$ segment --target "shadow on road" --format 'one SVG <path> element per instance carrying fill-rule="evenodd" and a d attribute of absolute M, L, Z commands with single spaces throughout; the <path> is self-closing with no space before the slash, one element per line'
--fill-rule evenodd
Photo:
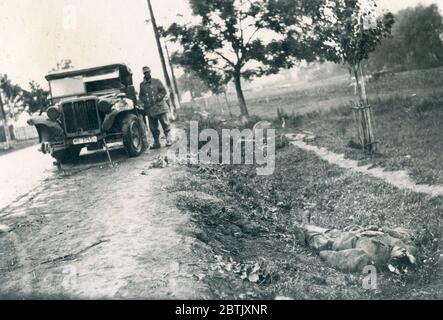
<path fill-rule="evenodd" d="M 83 170 L 99 166 L 105 166 L 110 164 L 106 150 L 86 151 L 86 149 L 81 151 L 82 152 L 78 161 L 74 163 L 70 164 L 63 164 L 61 168 L 65 171 L 74 171 Z M 109 152 L 111 159 L 114 164 L 117 164 L 125 160 L 129 157 L 125 149 L 121 145 L 109 146 Z"/>

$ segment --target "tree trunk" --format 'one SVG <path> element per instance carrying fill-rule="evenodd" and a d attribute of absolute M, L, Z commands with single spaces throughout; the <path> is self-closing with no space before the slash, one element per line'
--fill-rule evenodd
<path fill-rule="evenodd" d="M 241 76 L 239 72 L 237 72 L 234 76 L 234 80 L 237 96 L 240 108 L 241 113 L 241 117 L 244 119 L 248 117 L 249 115 L 245 99 L 244 97 L 242 88 L 241 83 Z"/>
<path fill-rule="evenodd" d="M 232 115 L 231 107 L 228 100 L 227 96 L 226 89 L 225 90 L 223 93 L 224 93 L 224 97 L 226 102 L 226 104 L 228 108 L 230 116 L 230 118 L 233 118 L 233 113 Z"/>
<path fill-rule="evenodd" d="M 355 66 L 353 69 L 353 71 L 354 75 L 356 84 L 355 85 L 356 89 L 356 93 L 359 101 L 357 102 L 361 103 L 362 101 L 362 99 L 360 87 L 360 81 L 359 77 L 358 70 Z"/>
<path fill-rule="evenodd" d="M 354 113 L 356 122 L 358 138 L 363 149 L 371 153 L 376 149 L 374 147 L 375 139 L 373 127 L 373 122 L 372 111 L 367 99 L 366 92 L 364 75 L 361 69 L 361 64 L 353 67 L 353 71 L 356 83 L 356 88 L 358 101 L 354 109 Z"/>
<path fill-rule="evenodd" d="M 194 102 L 196 96 L 194 84 L 193 84 L 191 80 L 189 83 L 189 90 L 191 98 L 191 101 Z"/>
<path fill-rule="evenodd" d="M 12 145 L 11 142 L 10 128 L 9 128 L 7 116 L 5 110 L 4 112 L 4 107 L 1 94 L 2 94 L 1 89 L 0 92 L 0 113 L 3 119 L 2 119 L 6 141 L 6 148 L 9 149 L 10 149 Z"/>

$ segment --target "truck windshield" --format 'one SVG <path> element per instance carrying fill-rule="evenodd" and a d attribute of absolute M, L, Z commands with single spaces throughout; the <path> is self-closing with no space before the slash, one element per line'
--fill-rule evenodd
<path fill-rule="evenodd" d="M 53 98 L 59 98 L 72 96 L 86 94 L 86 89 L 85 84 L 81 75 L 77 77 L 72 77 L 60 79 L 50 80 L 50 86 Z"/>
<path fill-rule="evenodd" d="M 120 74 L 118 69 L 113 70 L 102 70 L 82 75 L 51 80 L 50 85 L 53 99 L 58 99 L 67 97 L 78 96 L 93 93 L 118 89 L 124 87 L 120 79 Z"/>
<path fill-rule="evenodd" d="M 118 68 L 110 72 L 108 71 L 102 71 L 95 74 L 91 74 L 84 78 L 84 82 L 86 86 L 86 91 L 89 93 L 119 89 L 123 86 L 120 80 L 120 74 Z"/>

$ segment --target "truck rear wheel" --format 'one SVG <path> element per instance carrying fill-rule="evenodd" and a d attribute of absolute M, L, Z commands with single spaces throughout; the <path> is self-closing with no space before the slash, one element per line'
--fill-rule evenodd
<path fill-rule="evenodd" d="M 122 121 L 122 125 L 123 141 L 125 147 L 130 157 L 134 157 L 138 156 L 143 153 L 146 149 L 147 145 L 145 139 L 144 125 L 141 123 L 139 118 L 135 114 L 131 114 L 124 117 Z"/>

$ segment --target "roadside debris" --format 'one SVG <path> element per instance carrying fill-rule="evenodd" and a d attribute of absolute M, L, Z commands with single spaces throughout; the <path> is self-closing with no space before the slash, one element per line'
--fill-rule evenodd
<path fill-rule="evenodd" d="M 4 233 L 8 233 L 11 229 L 9 226 L 0 224 L 0 234 Z"/>
<path fill-rule="evenodd" d="M 146 169 L 147 170 L 153 169 L 156 168 L 163 168 L 167 167 L 170 163 L 168 157 L 163 155 L 157 157 L 152 161 L 149 164 Z M 141 173 L 141 175 L 147 175 L 146 171 L 144 169 Z"/>
<path fill-rule="evenodd" d="M 235 275 L 239 277 L 243 280 L 251 283 L 255 283 L 259 284 L 267 280 L 270 276 L 259 262 L 249 261 L 244 263 L 236 262 L 230 256 L 227 261 L 223 259 L 223 257 L 219 255 L 215 255 L 216 262 L 212 265 L 211 270 L 221 273 L 230 273 Z"/>

